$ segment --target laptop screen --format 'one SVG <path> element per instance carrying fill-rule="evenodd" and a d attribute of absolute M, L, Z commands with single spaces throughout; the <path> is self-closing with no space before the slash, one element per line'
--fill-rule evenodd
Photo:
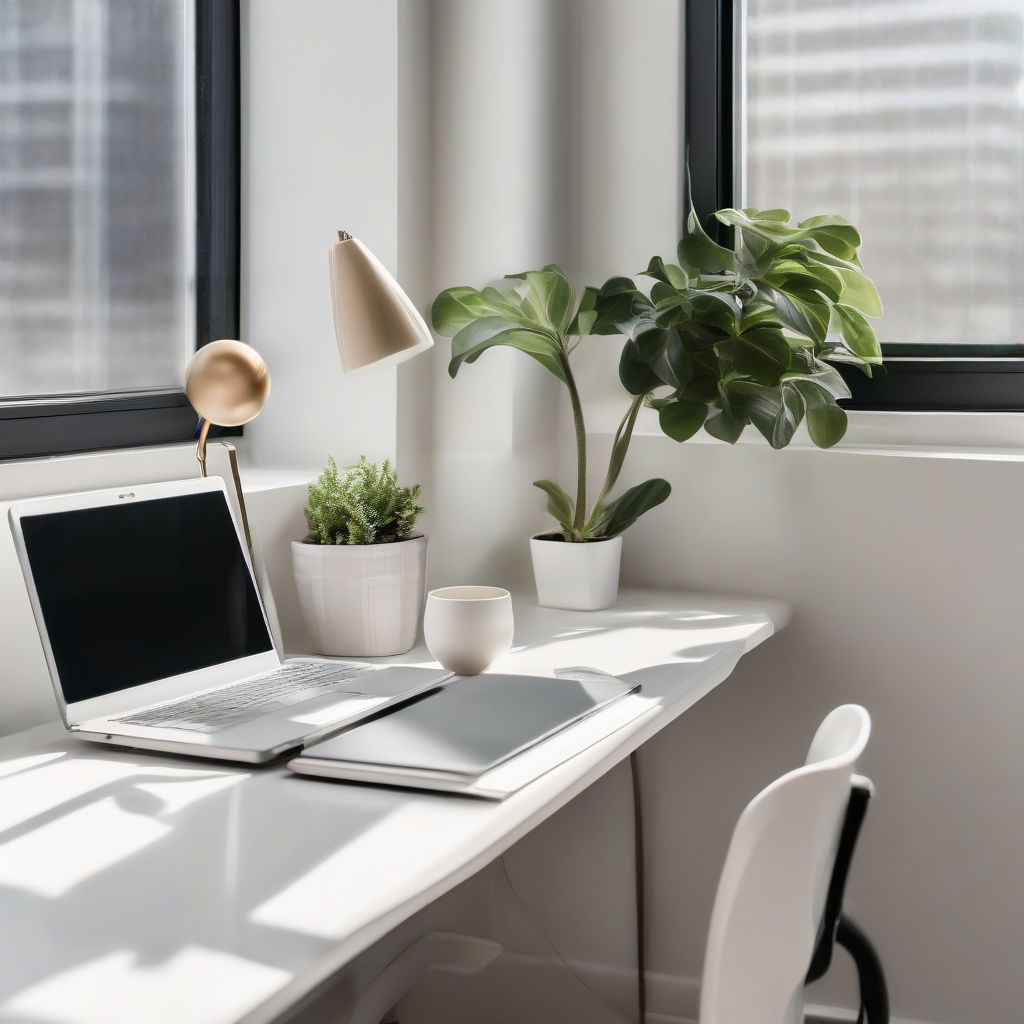
<path fill-rule="evenodd" d="M 150 500 L 20 517 L 24 543 L 65 702 L 70 704 L 134 686 L 272 650 L 273 646 L 224 494 L 216 490 Z"/>

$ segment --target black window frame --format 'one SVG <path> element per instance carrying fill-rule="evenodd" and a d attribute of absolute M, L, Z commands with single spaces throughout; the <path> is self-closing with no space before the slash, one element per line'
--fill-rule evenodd
<path fill-rule="evenodd" d="M 707 219 L 717 209 L 735 206 L 737 114 L 741 68 L 737 67 L 737 31 L 742 31 L 741 0 L 684 0 L 683 80 L 688 189 L 684 189 L 684 223 L 692 194 L 693 208 L 709 232 L 723 242 L 729 240 L 724 227 Z M 919 345 L 883 344 L 885 371 L 868 378 L 852 366 L 837 365 L 852 391 L 852 398 L 840 404 L 856 410 L 1024 412 L 1024 343 L 1007 345 L 946 345 L 927 348 Z"/>
<path fill-rule="evenodd" d="M 237 338 L 239 329 L 240 188 L 240 0 L 195 0 L 195 43 L 196 347 L 219 338 Z M 28 403 L 0 403 L 0 459 L 27 458 L 185 442 L 195 438 L 197 416 L 182 391 L 47 400 Z"/>

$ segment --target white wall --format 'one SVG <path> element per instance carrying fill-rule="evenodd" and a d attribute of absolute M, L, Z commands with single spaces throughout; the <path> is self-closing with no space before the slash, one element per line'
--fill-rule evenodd
<path fill-rule="evenodd" d="M 555 46 L 564 19 L 559 6 L 543 0 L 436 0 L 432 7 L 433 129 L 432 255 L 434 289 L 462 284 L 480 287 L 495 278 L 557 259 L 563 228 L 557 213 L 564 182 L 556 157 L 561 152 L 563 119 L 557 103 L 562 71 Z M 531 480 L 553 473 L 560 455 L 550 441 L 557 418 L 557 382 L 531 361 L 510 350 L 496 349 L 449 381 L 446 369 L 451 343 L 442 338 L 436 346 L 433 419 L 434 461 L 432 575 L 438 583 L 501 583 L 524 579 L 528 570 L 522 559 L 527 537 L 543 523 Z"/>
<path fill-rule="evenodd" d="M 243 194 L 242 335 L 268 360 L 272 375 L 272 397 L 261 417 L 248 428 L 253 456 L 259 464 L 320 466 L 332 451 L 342 463 L 364 453 L 375 460 L 396 455 L 396 370 L 349 378 L 342 376 L 333 330 L 326 253 L 342 228 L 359 237 L 394 274 L 398 261 L 399 138 L 398 121 L 398 0 L 301 0 L 243 0 L 242 138 Z"/>

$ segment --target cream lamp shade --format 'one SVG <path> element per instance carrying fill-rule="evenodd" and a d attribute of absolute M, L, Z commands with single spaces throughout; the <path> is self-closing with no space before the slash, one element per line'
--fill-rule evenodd
<path fill-rule="evenodd" d="M 402 362 L 430 348 L 434 344 L 429 328 L 409 298 L 384 266 L 360 241 L 342 230 L 329 251 L 329 268 L 336 337 L 344 373 L 350 374 L 379 369 Z"/>

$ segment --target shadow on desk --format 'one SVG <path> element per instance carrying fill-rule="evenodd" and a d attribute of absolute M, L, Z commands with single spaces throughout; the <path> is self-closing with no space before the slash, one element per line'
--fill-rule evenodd
<path fill-rule="evenodd" d="M 18 943 L 18 979 L 0 962 L 0 1014 L 6 1022 L 21 1014 L 35 1022 L 68 1019 L 62 1008 L 82 1001 L 85 974 L 88 992 L 136 986 L 151 1000 L 156 975 L 171 998 L 178 987 L 233 986 L 254 1001 L 276 990 L 290 978 L 292 965 L 267 954 L 282 948 L 280 930 L 294 931 L 288 946 L 306 959 L 332 946 L 331 936 L 302 932 L 302 905 L 311 892 L 292 888 L 338 857 L 350 856 L 362 837 L 396 809 L 368 795 L 347 802 L 343 821 L 334 812 L 333 794 L 312 786 L 299 804 L 290 790 L 301 783 L 278 770 L 256 791 L 238 785 L 252 773 L 232 767 L 188 766 L 147 755 L 144 761 L 123 753 L 76 744 L 76 750 L 0 761 L 0 896 L 6 940 Z M 318 900 L 343 899 L 344 894 L 326 887 L 317 891 Z"/>

